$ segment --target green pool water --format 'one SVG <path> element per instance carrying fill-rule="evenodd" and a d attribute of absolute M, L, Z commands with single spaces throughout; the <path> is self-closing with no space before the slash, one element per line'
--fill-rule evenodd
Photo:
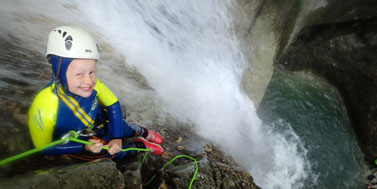
<path fill-rule="evenodd" d="M 367 169 L 354 132 L 351 127 L 345 107 L 341 98 L 337 90 L 322 79 L 321 79 L 310 73 L 306 72 L 289 73 L 285 71 L 276 71 L 274 74 L 259 108 L 258 113 L 264 123 L 279 132 L 285 132 L 290 126 L 300 138 L 304 147 L 307 151 L 307 156 L 311 169 L 310 177 L 304 181 L 305 188 L 365 188 Z"/>

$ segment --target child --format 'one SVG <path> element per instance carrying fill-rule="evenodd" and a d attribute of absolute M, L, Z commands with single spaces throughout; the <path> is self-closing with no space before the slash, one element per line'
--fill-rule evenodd
<path fill-rule="evenodd" d="M 48 61 L 52 65 L 53 77 L 51 82 L 37 94 L 30 108 L 28 115 L 28 124 L 32 140 L 35 147 L 40 147 L 49 143 L 62 137 L 72 130 L 80 133 L 80 138 L 93 143 L 93 145 L 84 145 L 79 143 L 71 142 L 61 145 L 57 145 L 44 150 L 43 153 L 47 155 L 59 155 L 68 154 L 73 157 L 94 159 L 104 157 L 112 157 L 116 159 L 123 158 L 127 152 L 119 152 L 123 148 L 129 147 L 150 148 L 153 154 L 160 155 L 164 152 L 160 144 L 162 140 L 161 136 L 157 133 L 137 125 L 128 125 L 126 121 L 122 118 L 122 111 L 118 100 L 112 92 L 100 81 L 96 78 L 96 62 L 99 58 L 99 54 L 97 44 L 89 33 L 77 27 L 66 26 L 62 26 L 52 30 L 49 36 L 47 46 L 46 57 Z M 135 137 L 131 143 L 126 144 L 123 139 Z M 109 151 L 102 150 L 102 146 L 109 147 Z"/>

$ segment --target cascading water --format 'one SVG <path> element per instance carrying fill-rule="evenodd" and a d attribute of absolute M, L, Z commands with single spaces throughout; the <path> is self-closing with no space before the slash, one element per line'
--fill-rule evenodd
<path fill-rule="evenodd" d="M 145 78 L 148 84 L 155 92 L 155 99 L 161 101 L 163 111 L 173 115 L 178 119 L 192 123 L 197 133 L 215 142 L 221 146 L 239 162 L 249 170 L 258 185 L 264 188 L 302 188 L 305 180 L 316 178 L 311 172 L 310 164 L 306 157 L 306 151 L 300 139 L 289 126 L 283 131 L 274 131 L 270 125 L 263 125 L 257 115 L 253 103 L 241 89 L 241 76 L 247 64 L 232 29 L 232 18 L 227 9 L 235 2 L 221 1 L 165 1 L 101 1 L 91 2 L 75 1 L 54 3 L 48 2 L 28 2 L 27 7 L 18 1 L 3 2 L 1 25 L 5 24 L 13 26 L 3 30 L 14 31 L 13 34 L 43 52 L 45 39 L 50 29 L 58 25 L 77 25 L 92 31 L 102 44 L 109 44 L 113 50 L 114 56 L 105 53 L 105 57 L 117 56 L 121 55 L 125 57 L 127 66 L 131 65 Z M 99 71 L 105 77 L 104 81 L 112 81 L 111 86 L 127 91 L 133 90 L 137 93 L 142 91 L 137 86 L 124 84 L 125 76 L 121 74 L 115 75 L 111 72 L 106 72 L 106 66 L 112 66 L 109 60 L 103 59 Z"/>
<path fill-rule="evenodd" d="M 157 93 L 162 100 L 166 110 L 177 117 L 194 123 L 197 133 L 221 145 L 250 171 L 255 179 L 256 183 L 266 188 L 272 188 L 276 186 L 283 188 L 297 188 L 304 179 L 308 176 L 309 166 L 305 156 L 305 152 L 297 136 L 290 130 L 283 134 L 275 133 L 262 124 L 257 115 L 254 105 L 242 91 L 240 78 L 246 63 L 237 41 L 232 31 L 232 19 L 226 8 L 231 4 L 227 2 L 208 1 L 205 3 L 197 1 L 191 1 L 176 3 L 165 1 L 155 1 L 146 3 L 116 2 L 117 9 L 114 9 L 115 4 L 103 3 L 86 6 L 86 10 L 108 42 L 126 57 L 128 63 L 134 66 L 147 80 L 149 84 Z"/>

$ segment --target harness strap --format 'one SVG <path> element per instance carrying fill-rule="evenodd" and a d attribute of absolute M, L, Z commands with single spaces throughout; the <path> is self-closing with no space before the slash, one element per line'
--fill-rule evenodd
<path fill-rule="evenodd" d="M 73 158 L 87 161 L 91 161 L 99 159 L 104 158 L 107 156 L 107 153 L 103 153 L 105 154 L 94 155 L 90 155 L 78 154 L 69 154 L 67 155 Z M 113 155 L 108 159 L 113 159 L 114 157 L 114 155 Z"/>
<path fill-rule="evenodd" d="M 94 122 L 88 114 L 81 108 L 79 104 L 73 97 L 66 95 L 61 85 L 57 85 L 57 94 L 64 103 L 71 109 L 73 113 L 85 126 L 90 128 L 91 127 L 94 125 Z"/>

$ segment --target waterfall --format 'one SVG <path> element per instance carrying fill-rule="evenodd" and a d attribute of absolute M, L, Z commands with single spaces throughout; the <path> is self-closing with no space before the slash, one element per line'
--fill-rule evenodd
<path fill-rule="evenodd" d="M 36 1 L 25 3 L 21 1 L 12 0 L 2 2 L 0 25 L 9 25 L 9 28 L 1 28 L 3 38 L 6 32 L 20 38 L 27 45 L 43 52 L 48 32 L 57 25 L 74 25 L 82 27 L 94 34 L 101 44 L 109 45 L 113 52 L 108 48 L 103 51 L 99 73 L 111 80 L 117 91 L 143 91 L 133 84 L 121 73 L 115 74 L 105 67 L 111 66 L 111 61 L 102 58 L 107 57 L 121 56 L 125 58 L 125 66 L 134 68 L 146 81 L 147 85 L 153 89 L 153 95 L 147 96 L 161 103 L 161 112 L 169 113 L 181 121 L 192 123 L 194 130 L 200 135 L 213 141 L 250 171 L 256 183 L 263 188 L 301 188 L 305 179 L 311 178 L 310 164 L 306 157 L 306 151 L 300 139 L 286 123 L 283 131 L 274 130 L 274 125 L 264 125 L 258 117 L 253 103 L 244 92 L 241 86 L 242 73 L 248 64 L 233 30 L 232 17 L 228 9 L 236 3 L 232 1 L 202 1 L 196 0 L 184 1 L 162 0 L 140 1 L 53 1 Z"/>

